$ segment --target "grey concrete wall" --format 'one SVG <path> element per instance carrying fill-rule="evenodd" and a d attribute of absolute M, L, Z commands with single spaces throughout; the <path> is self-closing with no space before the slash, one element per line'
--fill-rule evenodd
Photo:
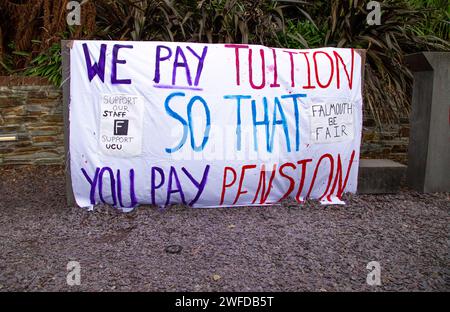
<path fill-rule="evenodd" d="M 450 74 L 450 53 L 440 52 L 424 52 L 408 56 L 407 60 L 414 73 L 414 82 L 413 91 L 409 151 L 408 184 L 416 190 L 424 192 L 435 192 L 450 191 Z"/>

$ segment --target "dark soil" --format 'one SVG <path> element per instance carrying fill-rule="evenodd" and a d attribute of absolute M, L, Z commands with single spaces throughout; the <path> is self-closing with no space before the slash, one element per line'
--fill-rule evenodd
<path fill-rule="evenodd" d="M 164 210 L 144 205 L 129 213 L 122 213 L 110 207 L 100 205 L 92 213 L 80 208 L 68 208 L 65 203 L 64 175 L 61 167 L 19 167 L 0 168 L 0 291 L 29 290 L 65 291 L 69 290 L 94 291 L 327 291 L 413 291 L 450 291 L 449 275 L 450 261 L 448 255 L 450 193 L 420 194 L 406 190 L 394 195 L 360 195 L 346 196 L 347 206 L 322 206 L 312 201 L 302 205 L 287 201 L 282 206 L 241 208 L 195 209 L 176 206 Z M 66 282 L 67 263 L 73 260 L 81 264 L 81 286 L 68 286 Z M 381 286 L 370 286 L 365 282 L 369 271 L 365 266 L 371 261 L 378 261 L 381 266 Z"/>

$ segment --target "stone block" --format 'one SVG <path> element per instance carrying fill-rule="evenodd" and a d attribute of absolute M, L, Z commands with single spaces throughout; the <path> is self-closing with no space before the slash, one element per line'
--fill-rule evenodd
<path fill-rule="evenodd" d="M 407 56 L 407 61 L 414 75 L 411 119 L 410 139 L 409 143 L 408 180 L 409 185 L 416 190 L 423 192 L 450 192 L 450 180 L 449 176 L 450 170 L 450 88 L 450 52 L 423 52 Z"/>
<path fill-rule="evenodd" d="M 365 194 L 394 193 L 398 192 L 400 187 L 403 182 L 406 172 L 406 166 L 388 159 L 360 159 L 358 182 L 358 194 Z"/>

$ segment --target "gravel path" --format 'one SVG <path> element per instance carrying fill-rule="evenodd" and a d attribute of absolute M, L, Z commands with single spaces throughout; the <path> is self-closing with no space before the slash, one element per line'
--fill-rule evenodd
<path fill-rule="evenodd" d="M 407 290 L 449 291 L 449 228 L 450 194 L 446 193 L 425 195 L 407 191 L 395 195 L 373 196 L 346 196 L 347 206 L 322 207 L 313 201 L 300 206 L 288 201 L 283 206 L 267 207 L 212 209 L 193 209 L 174 207 L 163 210 L 148 206 L 141 207 L 128 214 L 121 213 L 107 206 L 100 206 L 94 212 L 65 207 L 65 193 L 63 172 L 60 167 L 21 167 L 0 168 L 0 291 L 25 290 L 65 291 L 69 290 L 94 291 L 126 290 L 155 291 L 353 291 Z M 80 261 L 81 269 L 81 286 L 67 286 L 66 281 L 66 264 L 72 260 Z M 381 266 L 381 286 L 368 286 L 366 264 L 371 261 L 378 261 Z"/>

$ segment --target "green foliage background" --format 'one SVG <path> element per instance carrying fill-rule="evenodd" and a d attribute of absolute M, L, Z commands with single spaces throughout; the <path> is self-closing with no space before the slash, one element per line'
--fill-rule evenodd
<path fill-rule="evenodd" d="M 368 1 L 349 0 L 317 1 L 286 0 L 282 1 L 222 0 L 179 1 L 163 0 L 91 0 L 82 4 L 83 24 L 78 27 L 68 27 L 65 21 L 67 0 L 44 0 L 24 1 L 0 0 L 0 74 L 15 74 L 45 77 L 58 86 L 61 82 L 61 61 L 59 40 L 74 38 L 123 40 L 148 40 L 223 43 L 250 43 L 289 48 L 344 47 L 362 48 L 367 50 L 364 91 L 365 106 L 378 123 L 395 122 L 409 113 L 412 78 L 404 59 L 406 54 L 422 51 L 450 51 L 449 37 L 450 25 L 450 9 L 448 0 L 391 0 L 381 1 L 381 24 L 371 26 L 366 22 Z M 20 12 L 24 13 L 26 7 L 31 15 L 15 16 Z"/>

